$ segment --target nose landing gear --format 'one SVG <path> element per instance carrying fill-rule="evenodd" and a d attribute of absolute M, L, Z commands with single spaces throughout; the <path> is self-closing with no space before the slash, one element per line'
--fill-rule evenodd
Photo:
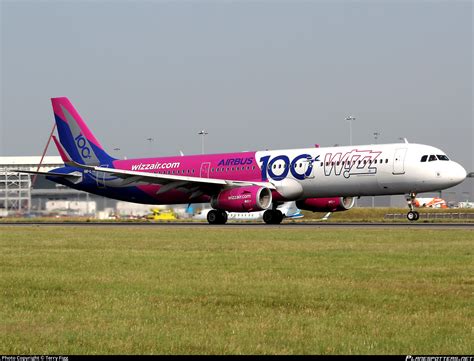
<path fill-rule="evenodd" d="M 414 210 L 414 202 L 416 197 L 416 193 L 410 193 L 408 207 L 409 205 L 410 210 L 407 214 L 407 219 L 410 221 L 417 221 L 419 218 L 419 214 L 418 212 Z"/>

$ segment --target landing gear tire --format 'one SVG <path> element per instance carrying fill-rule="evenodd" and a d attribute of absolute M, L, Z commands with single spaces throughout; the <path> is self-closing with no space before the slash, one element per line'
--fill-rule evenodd
<path fill-rule="evenodd" d="M 228 215 L 226 211 L 221 211 L 221 223 L 219 224 L 226 224 L 226 223 L 228 219 Z"/>
<path fill-rule="evenodd" d="M 226 212 L 225 211 L 217 210 L 212 210 L 208 212 L 207 216 L 207 220 L 209 224 L 225 224 L 227 221 L 228 217 Z"/>
<path fill-rule="evenodd" d="M 407 214 L 407 219 L 410 221 L 417 221 L 419 218 L 420 220 L 420 212 L 419 214 L 416 210 L 415 212 L 415 203 L 416 193 L 412 192 L 411 192 L 407 200 L 408 200 L 408 206 L 410 209 L 410 210 Z"/>
<path fill-rule="evenodd" d="M 417 221 L 419 218 L 419 214 L 418 212 L 414 210 L 414 206 L 416 195 L 417 194 L 412 192 L 409 196 L 409 201 L 408 205 L 410 209 L 410 210 L 407 214 L 407 219 L 410 221 Z"/>
<path fill-rule="evenodd" d="M 407 214 L 407 219 L 410 221 L 415 221 L 419 219 L 419 213 L 416 211 L 409 211 Z"/>
<path fill-rule="evenodd" d="M 283 219 L 283 215 L 281 211 L 277 210 L 266 210 L 263 215 L 263 219 L 266 224 L 279 224 L 281 223 Z"/>

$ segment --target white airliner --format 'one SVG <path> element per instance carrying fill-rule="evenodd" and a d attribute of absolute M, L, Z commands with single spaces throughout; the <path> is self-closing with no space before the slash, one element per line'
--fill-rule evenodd
<path fill-rule="evenodd" d="M 447 202 L 443 199 L 438 197 L 426 197 L 420 198 L 422 197 L 417 197 L 414 201 L 414 206 L 416 207 L 437 208 L 448 208 Z"/>
<path fill-rule="evenodd" d="M 299 209 L 323 212 L 332 212 L 352 208 L 354 197 L 403 194 L 410 194 L 410 210 L 407 215 L 408 220 L 417 220 L 419 216 L 412 206 L 417 193 L 438 191 L 460 184 L 466 177 L 466 171 L 461 165 L 449 159 L 442 150 L 428 145 L 402 143 L 378 145 L 359 145 L 339 147 L 275 150 L 135 159 L 117 159 L 108 154 L 83 120 L 67 97 L 51 98 L 59 139 L 53 138 L 66 166 L 47 172 L 29 172 L 46 175 L 49 180 L 77 189 L 111 198 L 145 204 L 184 204 L 209 202 L 214 209 L 207 214 L 207 221 L 212 224 L 223 224 L 228 220 L 227 212 L 253 212 L 264 211 L 263 220 L 270 224 L 279 224 L 284 217 L 278 206 L 285 202 L 294 201 Z"/>

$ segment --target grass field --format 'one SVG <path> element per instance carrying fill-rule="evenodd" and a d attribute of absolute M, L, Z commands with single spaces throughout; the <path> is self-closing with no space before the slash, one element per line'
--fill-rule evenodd
<path fill-rule="evenodd" d="M 123 227 L 0 226 L 1 269 L 0 354 L 362 354 L 474 354 L 474 261 L 474 230 L 326 229 L 211 228 Z"/>

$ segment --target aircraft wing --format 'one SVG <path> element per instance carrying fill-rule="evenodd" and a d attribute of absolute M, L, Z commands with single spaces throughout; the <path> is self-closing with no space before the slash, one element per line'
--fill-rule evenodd
<path fill-rule="evenodd" d="M 70 180 L 74 181 L 78 180 L 82 178 L 82 174 L 80 172 L 64 173 L 53 172 L 43 171 L 30 171 L 18 169 L 14 170 L 13 169 L 12 172 L 25 173 L 29 174 L 33 174 L 45 176 L 50 176 L 66 178 Z"/>
<path fill-rule="evenodd" d="M 124 180 L 124 184 L 128 184 L 134 182 L 142 182 L 152 184 L 157 184 L 162 185 L 157 194 L 160 194 L 172 189 L 179 188 L 190 188 L 198 186 L 216 187 L 219 188 L 228 187 L 251 186 L 253 185 L 266 187 L 270 189 L 277 189 L 271 182 L 259 182 L 247 181 L 229 180 L 210 178 L 192 177 L 186 176 L 144 172 L 103 167 L 85 165 L 74 162 L 74 166 L 92 171 L 101 172 L 113 175 Z"/>

